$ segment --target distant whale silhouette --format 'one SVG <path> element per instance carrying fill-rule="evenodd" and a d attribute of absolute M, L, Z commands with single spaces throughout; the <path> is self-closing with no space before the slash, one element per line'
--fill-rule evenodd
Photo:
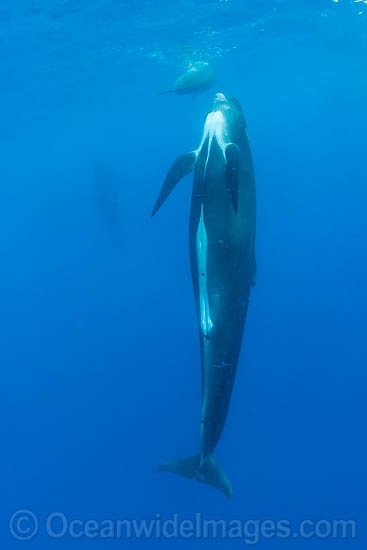
<path fill-rule="evenodd" d="M 193 94 L 211 88 L 215 82 L 215 73 L 213 68 L 207 63 L 201 62 L 197 62 L 190 67 L 186 73 L 178 77 L 172 89 L 164 92 L 162 94 L 173 93 L 181 95 L 188 94 Z"/>
<path fill-rule="evenodd" d="M 222 94 L 217 94 L 205 122 L 202 140 L 198 149 L 180 157 L 174 162 L 166 177 L 152 214 L 153 217 L 181 178 L 195 169 L 190 218 L 190 250 L 191 268 L 200 336 L 202 377 L 202 405 L 200 435 L 200 454 L 172 461 L 162 465 L 157 470 L 172 472 L 212 485 L 228 496 L 232 496 L 232 488 L 223 470 L 213 457 L 213 453 L 221 436 L 227 415 L 239 357 L 251 289 L 254 285 L 256 268 L 254 251 L 256 219 L 256 205 L 254 173 L 245 120 L 241 107 L 235 99 L 228 99 Z"/>
<path fill-rule="evenodd" d="M 99 210 L 112 238 L 113 242 L 120 247 L 122 243 L 122 225 L 120 209 L 119 183 L 116 175 L 112 172 L 102 163 L 98 163 L 95 167 L 93 186 L 92 192 L 93 192 L 92 198 L 94 206 Z"/>

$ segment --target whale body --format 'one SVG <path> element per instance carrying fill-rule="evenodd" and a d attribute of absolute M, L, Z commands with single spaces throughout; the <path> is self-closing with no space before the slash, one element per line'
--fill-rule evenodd
<path fill-rule="evenodd" d="M 251 289 L 255 283 L 256 269 L 255 254 L 256 202 L 254 171 L 245 120 L 240 104 L 233 98 L 228 99 L 222 94 L 217 94 L 205 122 L 202 139 L 198 149 L 180 157 L 174 162 L 167 175 L 152 213 L 153 217 L 180 179 L 195 169 L 194 176 L 189 230 L 190 260 L 200 338 L 202 379 L 202 404 L 200 430 L 200 454 L 170 461 L 160 466 L 157 471 L 169 471 L 212 485 L 230 497 L 232 493 L 231 485 L 221 466 L 215 461 L 213 454 L 223 431 L 229 407 L 242 341 Z"/>
<path fill-rule="evenodd" d="M 195 94 L 198 92 L 206 90 L 213 86 L 215 79 L 215 73 L 213 68 L 208 63 L 202 62 L 197 62 L 190 67 L 186 72 L 177 78 L 172 89 L 162 93 L 175 93 L 180 95 L 189 94 Z"/>

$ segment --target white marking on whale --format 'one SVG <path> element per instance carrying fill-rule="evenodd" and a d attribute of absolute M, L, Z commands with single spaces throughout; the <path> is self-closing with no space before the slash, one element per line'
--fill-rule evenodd
<path fill-rule="evenodd" d="M 200 321 L 201 329 L 204 335 L 207 336 L 213 326 L 213 323 L 211 319 L 207 286 L 207 258 L 208 240 L 204 220 L 203 205 L 201 205 L 201 212 L 200 219 L 197 231 L 196 240 L 199 282 L 200 312 Z"/>
<path fill-rule="evenodd" d="M 226 160 L 225 151 L 227 144 L 225 140 L 226 134 L 227 133 L 226 122 L 222 112 L 220 111 L 216 111 L 209 113 L 206 119 L 202 139 L 199 148 L 195 152 L 198 157 L 204 144 L 207 138 L 209 139 L 207 154 L 204 171 L 205 176 L 210 154 L 211 148 L 214 136 L 215 137 L 224 157 L 224 160 Z"/>

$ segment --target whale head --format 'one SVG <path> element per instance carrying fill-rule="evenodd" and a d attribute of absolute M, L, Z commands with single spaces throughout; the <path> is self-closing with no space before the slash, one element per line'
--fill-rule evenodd
<path fill-rule="evenodd" d="M 246 121 L 240 104 L 236 98 L 232 97 L 228 97 L 222 93 L 217 93 L 214 98 L 208 117 L 211 118 L 215 115 L 218 122 L 221 114 L 222 122 L 221 127 L 226 130 L 227 136 L 224 141 L 230 140 L 236 142 L 243 133 L 246 128 Z"/>
<path fill-rule="evenodd" d="M 214 98 L 211 108 L 211 111 L 221 110 L 222 112 L 227 110 L 231 110 L 236 111 L 243 114 L 241 106 L 237 99 L 233 97 L 228 97 L 224 95 L 226 94 L 221 93 L 217 93 Z"/>
<path fill-rule="evenodd" d="M 212 104 L 212 111 L 214 111 L 221 108 L 229 108 L 228 101 L 226 97 L 223 93 L 217 93 L 215 96 L 215 97 Z"/>

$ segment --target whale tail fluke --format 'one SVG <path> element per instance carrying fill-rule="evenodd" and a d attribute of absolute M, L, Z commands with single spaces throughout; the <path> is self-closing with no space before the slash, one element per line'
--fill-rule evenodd
<path fill-rule="evenodd" d="M 160 472 L 162 471 L 175 473 L 191 479 L 195 479 L 202 483 L 211 485 L 211 486 L 220 490 L 229 498 L 232 496 L 232 487 L 227 477 L 222 468 L 211 455 L 203 464 L 200 464 L 200 454 L 187 457 L 171 461 L 170 461 L 158 467 L 156 471 Z"/>

